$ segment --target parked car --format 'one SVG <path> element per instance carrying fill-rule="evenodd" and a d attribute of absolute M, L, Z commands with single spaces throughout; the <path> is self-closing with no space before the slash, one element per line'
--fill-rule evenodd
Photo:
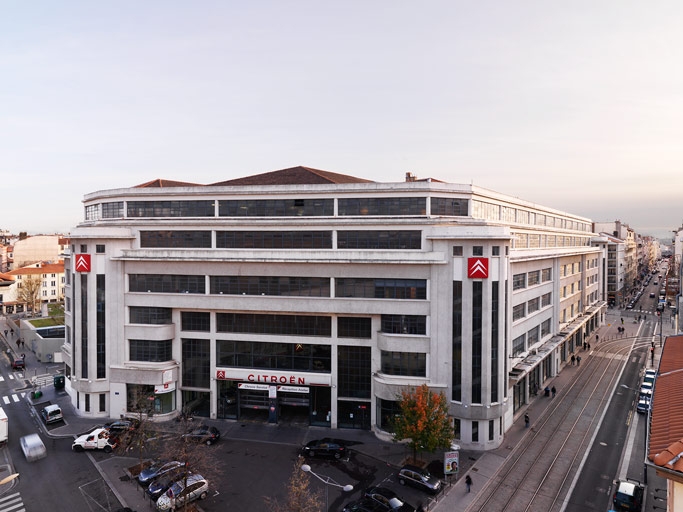
<path fill-rule="evenodd" d="M 416 508 L 402 500 L 394 491 L 385 487 L 378 486 L 370 488 L 365 491 L 364 496 L 380 503 L 385 506 L 389 510 L 393 512 L 397 511 L 404 512 L 415 512 Z"/>
<path fill-rule="evenodd" d="M 648 413 L 650 409 L 651 399 L 649 396 L 641 396 L 639 399 L 636 409 L 638 413 L 644 414 Z"/>
<path fill-rule="evenodd" d="M 142 484 L 149 484 L 154 479 L 166 474 L 179 467 L 185 466 L 185 462 L 175 461 L 169 461 L 165 462 L 161 462 L 153 465 L 141 471 L 138 477 L 138 482 Z"/>
<path fill-rule="evenodd" d="M 352 501 L 345 505 L 342 512 L 391 512 L 391 509 L 386 505 L 380 503 L 372 499 L 366 497 L 362 497 L 362 498 Z"/>
<path fill-rule="evenodd" d="M 157 501 L 159 497 L 167 491 L 174 483 L 182 478 L 185 473 L 185 469 L 182 465 L 176 468 L 163 475 L 158 477 L 151 481 L 146 491 L 147 494 L 152 500 Z"/>
<path fill-rule="evenodd" d="M 613 504 L 616 511 L 641 511 L 644 492 L 644 488 L 638 481 L 616 481 L 616 489 L 613 498 Z"/>
<path fill-rule="evenodd" d="M 119 434 L 130 431 L 135 430 L 139 425 L 139 420 L 132 418 L 126 418 L 118 420 L 111 422 L 107 423 L 102 427 L 107 429 L 111 432 L 115 434 Z"/>
<path fill-rule="evenodd" d="M 340 459 L 346 456 L 348 452 L 346 441 L 340 439 L 326 438 L 315 440 L 309 442 L 304 446 L 302 451 L 305 456 L 316 457 L 316 456 L 325 457 L 333 457 L 336 459 Z"/>
<path fill-rule="evenodd" d="M 63 421 L 63 415 L 60 406 L 55 404 L 51 404 L 41 409 L 41 415 L 45 424 L 49 424 L 60 421 Z"/>
<path fill-rule="evenodd" d="M 23 359 L 14 359 L 12 363 L 12 370 L 25 370 L 26 367 L 25 362 Z"/>
<path fill-rule="evenodd" d="M 193 501 L 197 499 L 205 499 L 208 495 L 208 481 L 198 474 L 193 474 L 188 477 L 185 482 L 185 479 L 177 481 L 157 500 L 156 507 L 158 511 L 174 510 L 185 503 Z"/>
<path fill-rule="evenodd" d="M 220 440 L 221 433 L 216 427 L 204 425 L 200 425 L 199 427 L 193 428 L 181 436 L 184 441 L 192 441 L 206 444 L 207 445 L 211 445 Z"/>
<path fill-rule="evenodd" d="M 399 483 L 402 485 L 410 485 L 426 492 L 435 494 L 440 491 L 442 483 L 438 478 L 430 474 L 428 470 L 412 465 L 405 465 L 399 470 L 398 477 Z"/>
<path fill-rule="evenodd" d="M 652 291 L 649 295 L 650 298 L 655 298 L 655 293 L 653 292 Z"/>

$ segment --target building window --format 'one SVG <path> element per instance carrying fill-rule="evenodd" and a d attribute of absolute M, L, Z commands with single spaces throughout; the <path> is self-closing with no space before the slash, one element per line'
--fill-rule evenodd
<path fill-rule="evenodd" d="M 395 375 L 419 377 L 426 377 L 426 354 L 422 353 L 381 351 L 381 372 L 388 375 Z"/>
<path fill-rule="evenodd" d="M 127 411 L 133 413 L 139 413 L 152 414 L 150 413 L 162 414 L 171 413 L 176 409 L 175 392 L 171 392 L 160 394 L 155 394 L 153 385 L 126 384 L 127 406 Z"/>
<path fill-rule="evenodd" d="M 541 306 L 544 307 L 550 306 L 552 301 L 552 294 L 553 293 L 549 292 L 547 293 L 542 295 L 541 298 Z"/>
<path fill-rule="evenodd" d="M 337 320 L 338 333 L 337 334 L 339 338 L 360 338 L 367 339 L 371 338 L 371 318 L 365 317 L 339 317 Z"/>
<path fill-rule="evenodd" d="M 164 325 L 172 323 L 172 308 L 152 307 L 147 307 L 131 306 L 129 309 L 130 319 L 130 323 L 135 324 Z"/>
<path fill-rule="evenodd" d="M 450 216 L 469 216 L 469 202 L 467 199 L 455 198 L 451 198 L 431 197 L 431 215 Z"/>
<path fill-rule="evenodd" d="M 210 312 L 181 312 L 181 330 L 185 331 L 210 332 Z"/>
<path fill-rule="evenodd" d="M 201 339 L 181 339 L 182 351 L 182 387 L 209 388 L 210 382 L 210 354 L 209 350 L 210 346 L 209 340 Z"/>
<path fill-rule="evenodd" d="M 521 354 L 526 351 L 525 340 L 526 336 L 524 333 L 513 340 L 512 345 L 513 356 L 517 356 Z"/>
<path fill-rule="evenodd" d="M 381 315 L 381 332 L 385 333 L 398 334 L 426 335 L 426 317 L 418 315 Z"/>
<path fill-rule="evenodd" d="M 526 304 L 524 303 L 513 306 L 513 311 L 512 320 L 515 321 L 519 320 L 525 317 L 526 315 L 526 308 L 525 310 Z"/>
<path fill-rule="evenodd" d="M 216 247 L 220 249 L 332 249 L 332 231 L 297 231 L 291 232 L 254 230 L 252 231 L 216 231 Z"/>
<path fill-rule="evenodd" d="M 463 246 L 453 246 L 453 256 L 456 257 L 462 257 L 463 255 Z"/>
<path fill-rule="evenodd" d="M 341 298 L 369 298 L 392 299 L 411 299 L 426 300 L 426 280 L 400 279 L 348 278 L 337 278 L 335 285 L 335 296 Z"/>
<path fill-rule="evenodd" d="M 248 295 L 326 297 L 330 297 L 330 278 L 304 277 L 260 276 L 210 276 L 210 294 Z"/>
<path fill-rule="evenodd" d="M 318 336 L 331 337 L 331 316 L 297 315 L 260 314 L 240 313 L 217 313 L 216 320 L 217 325 L 216 330 L 220 333 L 242 333 L 299 336 Z"/>
<path fill-rule="evenodd" d="M 458 402 L 462 401 L 462 319 L 462 281 L 454 281 L 452 292 L 452 395 L 451 399 Z"/>
<path fill-rule="evenodd" d="M 532 299 L 527 302 L 527 310 L 528 314 L 534 313 L 540 309 L 540 300 L 537 296 L 536 298 Z"/>
<path fill-rule="evenodd" d="M 537 270 L 536 271 L 532 271 L 528 273 L 528 286 L 534 286 L 540 283 L 540 272 L 541 271 Z"/>
<path fill-rule="evenodd" d="M 500 246 L 492 246 L 492 256 L 500 256 Z"/>
<path fill-rule="evenodd" d="M 331 373 L 331 345 L 316 345 L 304 343 L 256 342 L 216 340 L 216 352 L 217 366 L 226 367 L 251 368 L 279 370 L 288 370 L 308 372 Z"/>
<path fill-rule="evenodd" d="M 80 253 L 87 253 L 88 251 L 87 245 L 81 244 L 80 247 Z"/>
<path fill-rule="evenodd" d="M 529 347 L 531 347 L 535 345 L 539 340 L 539 327 L 537 326 L 527 332 L 527 342 Z"/>
<path fill-rule="evenodd" d="M 378 398 L 377 401 L 377 410 L 378 426 L 382 431 L 392 433 L 394 432 L 394 420 L 401 415 L 401 410 L 398 401 Z"/>
<path fill-rule="evenodd" d="M 483 246 L 473 246 L 472 248 L 472 252 L 473 256 L 482 256 L 484 255 Z"/>
<path fill-rule="evenodd" d="M 105 252 L 105 245 L 103 244 L 96 244 L 96 253 L 99 254 L 104 254 Z"/>
<path fill-rule="evenodd" d="M 121 200 L 120 202 L 109 202 L 101 204 L 102 214 L 102 218 L 124 218 L 124 204 Z"/>
<path fill-rule="evenodd" d="M 105 412 L 106 410 L 106 394 L 100 392 L 99 397 L 99 412 Z"/>
<path fill-rule="evenodd" d="M 129 292 L 136 292 L 171 293 L 189 293 L 204 294 L 206 290 L 205 276 L 201 275 L 180 275 L 158 274 L 129 274 Z"/>
<path fill-rule="evenodd" d="M 472 442 L 477 443 L 475 442 L 479 442 L 479 422 L 477 421 L 472 421 Z"/>
<path fill-rule="evenodd" d="M 472 385 L 471 388 L 471 397 L 472 403 L 482 403 L 482 393 L 483 353 L 483 282 L 479 281 L 472 281 L 472 312 L 471 327 L 472 331 L 471 344 L 472 355 L 471 366 Z"/>
<path fill-rule="evenodd" d="M 517 290 L 526 288 L 526 274 L 522 273 L 521 274 L 517 274 L 513 275 L 513 290 Z"/>
<path fill-rule="evenodd" d="M 389 197 L 371 198 L 364 197 L 360 198 L 338 198 L 338 216 L 394 216 L 407 215 L 414 216 L 426 214 L 426 198 L 422 197 Z"/>
<path fill-rule="evenodd" d="M 164 362 L 172 360 L 172 339 L 158 341 L 129 339 L 130 361 L 155 362 Z"/>
<path fill-rule="evenodd" d="M 164 218 L 211 217 L 215 217 L 215 204 L 213 200 L 190 200 L 186 201 L 127 201 L 127 217 L 132 218 L 152 218 L 157 217 Z"/>
<path fill-rule="evenodd" d="M 552 280 L 552 269 L 550 268 L 546 268 L 541 271 L 542 282 L 547 282 Z"/>
<path fill-rule="evenodd" d="M 96 364 L 96 378 L 101 379 L 106 378 L 106 372 L 107 366 L 106 357 L 107 353 L 106 334 L 106 280 L 104 274 L 97 274 L 96 277 Z"/>
<path fill-rule="evenodd" d="M 353 231 L 347 231 L 341 230 L 337 232 L 337 249 L 370 249 L 417 250 L 421 249 L 421 241 L 422 235 L 421 231 L 415 230 L 409 230 L 401 231 L 397 230 L 389 231 L 377 231 L 373 230 Z"/>
<path fill-rule="evenodd" d="M 550 327 L 551 329 L 551 321 L 552 320 L 548 319 L 544 321 L 543 321 L 541 325 L 541 336 L 542 338 L 550 334 L 551 332 Z"/>
<path fill-rule="evenodd" d="M 343 397 L 360 398 L 371 398 L 371 347 L 342 346 L 338 346 L 338 378 L 337 383 L 339 396 Z"/>
<path fill-rule="evenodd" d="M 285 199 L 263 200 L 248 199 L 230 200 L 223 200 L 219 201 L 219 217 L 289 217 L 330 216 L 334 216 L 334 200 L 317 198 L 311 199 L 299 198 L 301 199 Z"/>
<path fill-rule="evenodd" d="M 495 403 L 499 401 L 499 391 L 498 387 L 499 377 L 499 326 L 500 304 L 499 297 L 500 281 L 493 281 L 491 284 L 491 352 L 490 368 L 491 372 L 490 381 L 490 399 L 491 403 Z"/>
<path fill-rule="evenodd" d="M 140 231 L 140 246 L 143 248 L 212 248 L 212 232 L 196 230 L 190 231 L 179 231 L 168 230 L 164 231 Z"/>

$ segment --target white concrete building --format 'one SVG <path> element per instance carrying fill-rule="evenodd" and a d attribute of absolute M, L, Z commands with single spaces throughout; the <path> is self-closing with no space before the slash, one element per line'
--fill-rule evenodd
<path fill-rule="evenodd" d="M 67 389 L 75 406 L 84 415 L 114 417 L 148 405 L 159 419 L 173 417 L 185 408 L 207 417 L 277 422 L 295 421 L 335 428 L 358 428 L 390 431 L 400 390 L 425 383 L 448 397 L 459 445 L 488 450 L 500 445 L 515 416 L 522 413 L 530 395 L 560 370 L 575 349 L 603 322 L 605 305 L 600 285 L 604 272 L 604 248 L 592 245 L 591 220 L 472 186 L 409 178 L 406 182 L 379 183 L 302 166 L 210 185 L 155 181 L 137 187 L 94 192 L 84 197 L 85 220 L 71 232 L 71 257 L 67 262 L 66 339 Z"/>

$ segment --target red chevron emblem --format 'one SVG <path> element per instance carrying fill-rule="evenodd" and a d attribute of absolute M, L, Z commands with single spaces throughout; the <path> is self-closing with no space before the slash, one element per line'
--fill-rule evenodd
<path fill-rule="evenodd" d="M 91 261 L 90 254 L 77 254 L 75 260 L 75 270 L 78 272 L 90 272 L 91 268 Z"/>
<path fill-rule="evenodd" d="M 468 258 L 468 278 L 488 278 L 488 259 L 480 257 L 478 258 Z"/>

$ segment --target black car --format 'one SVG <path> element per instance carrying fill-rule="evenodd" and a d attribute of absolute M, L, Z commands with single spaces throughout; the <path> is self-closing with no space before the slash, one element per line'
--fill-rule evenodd
<path fill-rule="evenodd" d="M 405 512 L 415 512 L 416 508 L 402 500 L 394 491 L 385 487 L 378 486 L 367 489 L 364 494 L 365 497 L 378 502 L 387 507 L 387 510 Z"/>
<path fill-rule="evenodd" d="M 118 434 L 134 430 L 139 427 L 139 420 L 132 418 L 126 418 L 118 420 L 103 425 L 103 427 L 108 429 L 111 433 Z"/>
<path fill-rule="evenodd" d="M 221 433 L 216 427 L 204 425 L 199 426 L 191 429 L 186 433 L 181 436 L 184 441 L 190 441 L 204 443 L 207 445 L 211 445 L 220 440 Z"/>
<path fill-rule="evenodd" d="M 161 462 L 143 470 L 138 476 L 138 482 L 141 484 L 145 484 L 148 486 L 151 481 L 170 472 L 175 470 L 179 467 L 185 466 L 185 462 L 175 461 L 170 461 L 168 462 Z"/>
<path fill-rule="evenodd" d="M 343 512 L 391 512 L 391 509 L 384 505 L 376 501 L 369 498 L 361 498 L 361 499 L 353 501 L 344 506 Z"/>
<path fill-rule="evenodd" d="M 309 442 L 304 446 L 302 451 L 304 455 L 312 457 L 318 456 L 325 457 L 333 457 L 336 459 L 340 459 L 346 456 L 348 452 L 346 441 L 340 439 L 326 438 L 315 440 Z"/>
<path fill-rule="evenodd" d="M 153 480 L 146 490 L 147 495 L 153 500 L 155 501 L 173 485 L 173 484 L 184 476 L 185 471 L 185 467 L 179 467 Z M 188 470 L 188 476 L 190 473 Z"/>
<path fill-rule="evenodd" d="M 425 469 L 412 465 L 405 465 L 400 470 L 398 474 L 398 480 L 401 485 L 409 485 L 430 493 L 435 494 L 439 492 L 441 488 L 441 482 L 439 479 L 432 475 Z"/>

